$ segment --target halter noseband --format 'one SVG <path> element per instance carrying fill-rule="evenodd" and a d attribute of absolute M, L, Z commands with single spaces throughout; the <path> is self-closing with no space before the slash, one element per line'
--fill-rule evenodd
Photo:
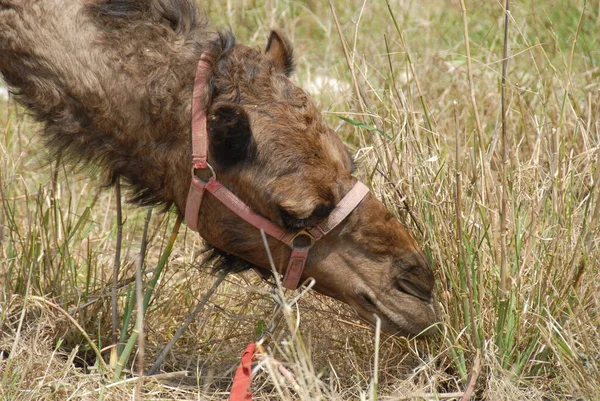
<path fill-rule="evenodd" d="M 246 204 L 216 179 L 215 172 L 207 161 L 208 142 L 206 109 L 202 102 L 210 66 L 207 54 L 203 53 L 198 64 L 193 91 L 192 110 L 192 179 L 187 199 L 185 211 L 185 220 L 190 229 L 197 232 L 200 207 L 204 193 L 206 190 L 238 216 L 253 226 L 264 231 L 268 235 L 289 246 L 292 250 L 286 271 L 282 283 L 285 288 L 296 289 L 302 274 L 311 247 L 339 224 L 357 207 L 369 190 L 365 185 L 357 181 L 353 187 L 341 200 L 330 214 L 318 224 L 298 232 L 291 232 L 252 211 Z M 208 181 L 204 181 L 195 175 L 195 169 L 210 169 L 212 176 Z"/>

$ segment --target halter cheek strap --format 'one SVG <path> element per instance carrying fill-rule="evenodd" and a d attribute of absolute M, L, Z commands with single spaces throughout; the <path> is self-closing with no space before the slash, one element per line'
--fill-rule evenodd
<path fill-rule="evenodd" d="M 197 67 L 193 91 L 192 100 L 192 163 L 194 169 L 205 169 L 208 167 L 207 158 L 207 150 L 208 144 L 206 117 L 206 107 L 203 107 L 203 100 L 206 83 L 208 79 L 208 72 L 210 68 L 209 63 L 209 57 L 207 53 L 203 53 L 200 59 Z"/>
<path fill-rule="evenodd" d="M 292 250 L 282 283 L 285 288 L 292 289 L 297 288 L 303 272 L 309 252 L 314 243 L 322 238 L 330 232 L 348 216 L 360 203 L 369 191 L 363 183 L 356 182 L 352 189 L 345 195 L 328 217 L 315 226 L 298 232 L 290 232 L 267 219 L 253 212 L 249 206 L 230 191 L 216 179 L 214 172 L 207 161 L 207 152 L 208 146 L 206 109 L 202 106 L 209 67 L 208 56 L 203 53 L 198 64 L 194 86 L 192 104 L 192 178 L 186 203 L 185 218 L 187 225 L 194 231 L 198 231 L 199 211 L 205 191 L 207 191 L 238 216 L 253 226 L 281 242 L 289 246 Z M 214 175 L 208 181 L 204 181 L 195 175 L 195 169 L 210 169 Z"/>

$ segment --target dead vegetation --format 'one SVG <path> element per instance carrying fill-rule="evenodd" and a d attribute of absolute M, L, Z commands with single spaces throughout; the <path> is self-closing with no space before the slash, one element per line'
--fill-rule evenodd
<path fill-rule="evenodd" d="M 438 297 L 445 314 L 439 337 L 423 340 L 383 337 L 376 354 L 373 329 L 356 320 L 350 308 L 309 292 L 281 319 L 265 343 L 269 357 L 282 362 L 298 382 L 295 390 L 276 367 L 265 363 L 254 379 L 258 399 L 400 399 L 415 400 L 460 399 L 472 381 L 476 400 L 594 400 L 600 395 L 599 289 L 600 243 L 600 126 L 599 5 L 577 0 L 527 1 L 512 5 L 509 21 L 509 58 L 506 93 L 507 163 L 502 165 L 500 92 L 504 14 L 501 2 L 468 3 L 440 0 L 424 3 L 400 0 L 392 2 L 333 2 L 340 32 L 327 2 L 248 0 L 239 2 L 211 1 L 206 6 L 213 22 L 230 24 L 241 41 L 260 44 L 271 26 L 283 26 L 295 44 L 298 63 L 297 82 L 323 89 L 317 96 L 328 120 L 355 152 L 363 180 L 418 236 L 435 267 Z M 101 180 L 73 173 L 63 164 L 50 165 L 40 148 L 35 125 L 12 102 L 0 99 L 1 142 L 0 189 L 2 208 L 0 215 L 0 398 L 8 400 L 118 400 L 130 398 L 140 389 L 128 370 L 117 380 L 100 371 L 92 346 L 102 350 L 110 340 L 110 288 L 116 231 L 114 196 L 95 185 Z M 250 273 L 229 277 L 172 350 L 158 379 L 144 379 L 141 399 L 226 399 L 232 372 L 244 347 L 276 319 L 270 288 Z M 197 236 L 182 227 L 145 318 L 147 367 L 213 283 Z M 119 296 L 121 316 L 126 316 L 134 277 L 134 261 L 140 247 L 145 211 L 124 205 L 125 226 Z M 146 279 L 152 276 L 174 224 L 174 215 L 154 215 L 149 236 Z M 506 200 L 506 249 L 501 246 L 503 175 Z M 472 65 L 467 64 L 463 15 L 467 22 Z M 506 261 L 504 296 L 500 291 L 502 258 Z M 82 330 L 51 304 L 70 313 Z M 346 42 L 346 54 L 340 44 L 338 32 Z M 473 108 L 469 75 L 477 108 Z M 126 367 L 136 366 L 135 355 Z"/>

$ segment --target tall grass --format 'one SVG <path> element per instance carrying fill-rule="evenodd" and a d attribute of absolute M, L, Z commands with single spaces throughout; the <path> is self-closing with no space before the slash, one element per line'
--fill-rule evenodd
<path fill-rule="evenodd" d="M 309 292 L 295 304 L 282 293 L 275 297 L 288 308 L 273 309 L 271 290 L 249 274 L 229 278 L 219 287 L 202 316 L 190 326 L 168 356 L 163 371 L 188 371 L 188 378 L 176 372 L 161 381 L 144 381 L 142 398 L 225 399 L 232 369 L 246 344 L 268 329 L 264 358 L 255 379 L 255 391 L 265 399 L 461 399 L 471 384 L 478 400 L 591 400 L 600 398 L 600 322 L 599 309 L 600 223 L 600 87 L 599 4 L 577 0 L 511 2 L 507 41 L 504 37 L 504 1 L 332 1 L 246 0 L 205 2 L 206 9 L 213 23 L 231 25 L 240 42 L 263 46 L 270 27 L 282 26 L 295 44 L 297 67 L 296 81 L 314 91 L 328 121 L 356 154 L 362 179 L 415 234 L 433 265 L 437 280 L 436 293 L 444 314 L 439 337 L 417 341 L 384 336 L 376 343 L 376 332 L 355 319 L 349 308 Z M 73 367 L 96 363 L 92 348 L 68 319 L 30 296 L 43 297 L 69 311 L 99 350 L 111 343 L 110 286 L 117 231 L 113 193 L 96 185 L 102 180 L 93 172 L 73 174 L 61 163 L 44 158 L 34 125 L 13 103 L 0 100 L 1 141 L 0 190 L 2 209 L 0 216 L 0 351 L 0 399 L 50 399 L 64 393 L 86 399 L 121 399 L 136 392 L 134 382 L 109 378 Z M 206 267 L 199 270 L 201 241 L 181 228 L 168 263 L 156 273 L 176 219 L 169 213 L 152 217 L 144 277 L 148 282 L 155 274 L 154 295 L 148 296 L 145 323 L 147 367 L 211 286 Z M 145 211 L 125 205 L 119 301 L 120 315 L 133 313 L 134 260 L 139 252 Z M 504 43 L 510 44 L 503 103 L 501 94 Z M 123 340 L 131 340 L 133 331 L 126 329 Z"/>

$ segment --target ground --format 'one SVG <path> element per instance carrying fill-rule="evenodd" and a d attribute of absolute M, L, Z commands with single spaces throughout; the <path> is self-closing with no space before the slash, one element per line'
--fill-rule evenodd
<path fill-rule="evenodd" d="M 267 357 L 253 380 L 257 399 L 458 400 L 471 390 L 474 400 L 600 400 L 600 322 L 599 309 L 600 223 L 600 85 L 600 3 L 575 0 L 511 1 L 506 42 L 504 3 L 448 0 L 331 1 L 247 0 L 236 2 L 214 0 L 202 3 L 214 26 L 231 27 L 240 42 L 264 47 L 270 27 L 281 27 L 295 45 L 297 71 L 294 79 L 316 97 L 325 116 L 357 157 L 360 177 L 413 232 L 433 264 L 437 281 L 436 293 L 444 314 L 438 336 L 426 339 L 390 338 L 357 320 L 348 306 L 308 292 L 280 318 L 275 317 L 271 289 L 250 273 L 229 277 L 168 355 L 161 374 L 140 384 L 128 368 L 139 365 L 138 348 L 117 378 L 102 369 L 93 351 L 111 344 L 110 288 L 117 234 L 114 190 L 102 187 L 99 173 L 76 171 L 44 155 L 37 125 L 0 90 L 0 200 L 0 400 L 104 400 L 139 399 L 215 400 L 227 398 L 231 376 L 242 350 L 274 321 L 279 321 L 265 343 Z M 182 225 L 145 317 L 145 367 L 149 366 L 216 279 L 203 262 L 202 242 Z M 133 276 L 147 210 L 124 204 L 124 225 L 119 312 L 123 344 L 131 339 Z M 154 210 L 151 220 L 145 279 L 152 279 L 175 224 L 175 215 Z M 505 42 L 508 58 L 504 99 L 501 95 Z M 282 363 L 295 379 L 296 386 L 285 379 L 277 364 Z M 283 295 L 288 304 L 295 294 Z"/>

